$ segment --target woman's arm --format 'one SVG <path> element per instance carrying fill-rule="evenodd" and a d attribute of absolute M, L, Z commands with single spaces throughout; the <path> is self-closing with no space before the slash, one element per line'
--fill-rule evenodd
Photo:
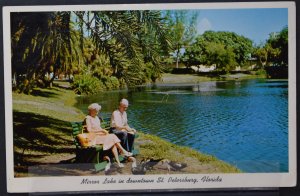
<path fill-rule="evenodd" d="M 101 132 L 106 134 L 110 134 L 109 133 L 107 130 L 103 129 L 102 128 Z"/>
<path fill-rule="evenodd" d="M 108 134 L 108 130 L 107 132 L 106 130 L 101 128 L 100 123 L 98 123 L 100 124 L 96 126 L 92 126 L 92 119 L 88 118 L 86 118 L 86 123 L 87 131 L 90 132 L 96 133 L 100 133 L 104 134 L 102 133 Z"/>

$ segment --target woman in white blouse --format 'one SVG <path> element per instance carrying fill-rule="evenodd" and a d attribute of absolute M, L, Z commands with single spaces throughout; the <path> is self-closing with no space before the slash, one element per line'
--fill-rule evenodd
<path fill-rule="evenodd" d="M 131 153 L 127 151 L 120 145 L 120 141 L 116 135 L 114 134 L 109 134 L 106 130 L 101 128 L 101 125 L 99 117 L 97 115 L 100 110 L 101 110 L 101 106 L 96 103 L 92 103 L 88 108 L 88 114 L 85 119 L 86 126 L 86 130 L 90 133 L 92 133 L 92 143 L 95 144 L 102 144 L 103 146 L 103 150 L 107 150 L 111 149 L 114 156 L 119 167 L 124 167 L 124 165 L 119 161 L 118 154 L 118 148 L 124 156 L 132 156 L 132 153 Z"/>

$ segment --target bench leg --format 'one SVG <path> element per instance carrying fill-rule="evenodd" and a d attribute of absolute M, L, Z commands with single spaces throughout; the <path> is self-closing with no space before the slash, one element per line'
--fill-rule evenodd
<path fill-rule="evenodd" d="M 97 172 L 105 169 L 106 165 L 108 164 L 107 161 L 103 161 L 103 162 L 95 164 L 94 163 L 94 167 L 96 171 Z"/>

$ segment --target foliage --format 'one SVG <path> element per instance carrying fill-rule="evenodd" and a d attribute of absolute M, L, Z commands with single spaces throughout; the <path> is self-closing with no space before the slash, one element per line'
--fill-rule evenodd
<path fill-rule="evenodd" d="M 238 65 L 243 66 L 252 52 L 252 41 L 232 32 L 218 32 L 208 31 L 195 39 L 196 31 L 197 12 L 182 10 L 170 11 L 128 10 L 126 11 L 85 11 L 63 12 L 26 12 L 12 13 L 11 20 L 12 70 L 13 88 L 18 92 L 30 93 L 35 86 L 51 87 L 54 79 L 59 76 L 76 77 L 77 81 L 75 89 L 79 88 L 78 93 L 91 93 L 91 89 L 83 90 L 83 86 L 78 84 L 91 82 L 94 86 L 100 89 L 108 89 L 138 85 L 148 82 L 154 82 L 162 77 L 163 72 L 167 71 L 167 66 L 173 63 L 173 58 L 176 57 L 176 64 L 184 62 L 187 67 L 205 65 L 216 65 L 218 71 L 229 71 Z M 288 48 L 287 44 L 288 32 L 287 27 L 277 34 L 272 34 L 264 46 L 256 48 L 254 55 L 259 61 L 261 65 L 269 64 L 282 65 L 288 65 Z M 184 56 L 180 55 L 185 50 Z M 97 79 L 89 79 L 93 76 Z M 98 79 L 99 84 L 95 84 Z"/>
<path fill-rule="evenodd" d="M 266 72 L 264 69 L 260 69 L 256 71 L 255 74 L 258 75 L 266 76 L 267 73 Z"/>
<path fill-rule="evenodd" d="M 262 66 L 267 65 L 267 66 L 273 64 L 273 65 L 286 66 L 288 65 L 288 27 L 284 27 L 279 33 L 271 33 L 267 41 L 263 46 L 257 47 L 254 54 L 257 58 L 260 65 Z"/>
<path fill-rule="evenodd" d="M 107 89 L 109 90 L 114 89 L 118 89 L 121 85 L 119 81 L 116 77 L 112 76 L 108 76 L 110 77 L 102 77 L 101 80 L 102 81 L 106 88 Z"/>
<path fill-rule="evenodd" d="M 206 48 L 205 48 L 207 56 L 206 61 L 203 62 L 207 64 L 207 65 L 211 65 L 215 64 L 216 65 L 216 69 L 222 71 L 227 71 L 232 70 L 234 69 L 236 64 L 237 64 L 235 60 L 235 55 L 232 48 L 231 47 L 227 47 L 227 49 L 225 49 L 225 45 L 220 43 L 210 42 L 212 43 L 208 43 Z"/>
<path fill-rule="evenodd" d="M 166 25 L 160 11 L 143 11 L 103 11 L 57 12 L 13 13 L 11 23 L 12 31 L 12 70 L 14 85 L 16 89 L 30 91 L 35 85 L 37 80 L 43 80 L 44 84 L 53 82 L 54 78 L 60 74 L 67 75 L 82 74 L 84 67 L 89 67 L 95 77 L 102 81 L 114 81 L 107 83 L 110 89 L 118 85 L 114 78 L 117 78 L 121 84 L 131 85 L 140 84 L 146 81 L 150 80 L 154 81 L 160 77 L 163 71 L 164 64 L 161 57 L 169 53 L 171 43 L 168 37 Z M 150 74 L 140 74 L 146 70 L 153 72 Z M 50 73 L 52 73 L 51 78 L 44 76 Z"/>
<path fill-rule="evenodd" d="M 77 94 L 84 94 L 86 95 L 91 94 L 95 94 L 100 92 L 104 90 L 105 88 L 104 84 L 98 79 L 89 74 L 83 74 L 81 75 L 76 75 L 72 84 L 72 87 Z"/>
<path fill-rule="evenodd" d="M 235 68 L 235 66 L 239 65 L 244 66 L 252 50 L 252 41 L 244 37 L 232 32 L 222 32 L 206 31 L 204 34 L 197 37 L 195 42 L 188 48 L 187 48 L 185 53 L 183 59 L 187 67 L 193 66 L 208 65 L 216 65 L 217 70 L 229 71 Z"/>
<path fill-rule="evenodd" d="M 22 86 L 23 81 L 28 81 L 28 86 L 24 89 L 28 90 L 34 87 L 37 80 L 42 80 L 45 84 L 52 82 L 54 78 L 45 78 L 45 74 L 49 73 L 50 71 L 55 72 L 61 71 L 66 73 L 70 72 L 71 67 L 79 61 L 80 56 L 78 55 L 76 34 L 71 27 L 70 12 L 23 12 L 21 13 L 13 13 L 11 22 L 12 46 L 12 72 L 14 80 L 14 84 L 17 88 Z"/>
<path fill-rule="evenodd" d="M 163 72 L 160 68 L 163 64 L 161 62 L 160 57 L 162 53 L 167 53 L 170 44 L 166 32 L 167 30 L 159 11 L 121 11 L 117 12 L 105 11 L 100 12 L 92 12 L 90 13 L 96 26 L 91 26 L 91 23 L 86 24 L 88 29 L 90 29 L 93 42 L 100 53 L 105 55 L 108 59 L 113 71 L 112 75 L 116 77 L 121 81 L 125 81 L 127 85 L 131 85 L 140 84 L 148 78 L 141 78 L 146 75 L 140 73 L 144 71 L 146 63 L 150 62 L 157 68 L 152 70 L 154 71 Z M 79 19 L 83 20 L 85 19 L 81 18 Z"/>
<path fill-rule="evenodd" d="M 197 31 L 196 29 L 196 25 L 198 14 L 197 12 L 192 12 L 185 10 L 178 10 L 174 11 L 166 11 L 166 17 L 170 35 L 172 43 L 172 47 L 174 51 L 175 60 L 176 64 L 176 68 L 178 68 L 179 62 L 181 55 L 181 50 L 186 47 L 190 45 L 190 44 L 194 39 L 196 35 Z"/>

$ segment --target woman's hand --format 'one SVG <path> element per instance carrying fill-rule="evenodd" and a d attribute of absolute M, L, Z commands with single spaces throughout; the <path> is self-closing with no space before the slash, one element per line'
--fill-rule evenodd
<path fill-rule="evenodd" d="M 109 134 L 109 132 L 107 130 L 103 129 L 102 128 L 102 132 L 106 134 L 105 135 Z"/>
<path fill-rule="evenodd" d="M 102 129 L 98 129 L 96 133 L 98 135 L 106 135 L 110 133 L 106 130 L 101 128 Z"/>

